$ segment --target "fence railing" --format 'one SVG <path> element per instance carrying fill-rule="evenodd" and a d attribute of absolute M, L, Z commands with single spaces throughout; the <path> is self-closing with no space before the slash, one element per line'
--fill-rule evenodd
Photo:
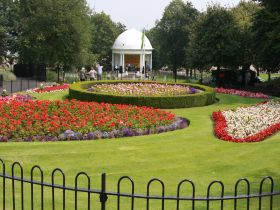
<path fill-rule="evenodd" d="M 9 93 L 13 93 L 22 91 L 26 91 L 26 90 L 35 88 L 39 87 L 40 83 L 42 83 L 42 80 L 38 80 L 37 78 L 17 78 L 16 80 L 12 81 L 14 80 L 7 81 L 3 80 L 2 81 L 0 77 L 0 89 L 4 89 Z"/>
<path fill-rule="evenodd" d="M 126 209 L 144 209 L 148 210 L 161 209 L 174 209 L 178 210 L 183 209 L 190 209 L 194 210 L 199 209 L 209 209 L 221 210 L 225 209 L 225 202 L 231 201 L 231 205 L 227 205 L 227 209 L 265 210 L 280 209 L 280 202 L 275 202 L 275 198 L 280 195 L 280 191 L 276 190 L 273 178 L 269 176 L 262 179 L 259 184 L 259 193 L 251 193 L 251 185 L 248 179 L 243 178 L 238 180 L 234 186 L 234 191 L 233 195 L 225 195 L 225 186 L 223 182 L 215 180 L 208 185 L 207 190 L 206 197 L 198 197 L 196 194 L 196 187 L 193 181 L 185 179 L 178 183 L 175 196 L 170 196 L 166 194 L 166 188 L 164 183 L 161 179 L 153 178 L 147 183 L 146 190 L 146 194 L 135 194 L 135 182 L 129 176 L 123 176 L 118 179 L 116 192 L 107 191 L 106 175 L 104 172 L 101 176 L 101 189 L 92 189 L 92 185 L 91 179 L 87 173 L 83 172 L 77 173 L 74 180 L 74 187 L 66 186 L 66 175 L 61 169 L 57 168 L 52 171 L 50 179 L 50 183 L 45 182 L 44 173 L 40 166 L 36 165 L 31 168 L 30 173 L 30 178 L 24 178 L 24 170 L 22 166 L 19 162 L 14 162 L 11 167 L 11 175 L 8 175 L 6 165 L 4 161 L 0 159 L 0 169 L 2 168 L 2 172 L 0 171 L 0 176 L 2 180 L 0 183 L 0 199 L 0 206 L 3 210 L 10 209 L 16 210 L 19 209 L 53 209 L 76 209 L 93 209 L 92 197 L 93 195 L 98 196 L 98 208 L 93 208 L 102 210 L 111 209 L 121 210 L 121 198 L 127 198 Z M 157 183 L 161 192 L 160 195 L 152 195 L 152 184 Z M 131 189 L 129 193 L 124 193 L 120 190 L 124 182 L 129 183 Z M 78 208 L 80 201 L 78 197 L 79 193 L 83 193 L 85 200 L 82 208 Z M 83 188 L 79 188 L 79 180 L 84 177 L 87 187 Z M 45 201 L 46 190 L 51 194 L 48 208 Z M 135 203 L 139 200 L 145 201 L 145 208 L 140 208 Z M 187 188 L 191 190 L 189 196 L 182 196 L 182 191 Z M 188 202 L 190 208 L 181 208 L 181 202 Z M 211 197 L 215 185 L 215 193 L 217 193 L 217 187 L 219 188 L 218 192 L 219 196 Z M 109 200 L 116 201 L 107 208 L 107 204 Z M 62 192 L 58 198 L 55 193 L 58 189 Z M 244 205 L 239 209 L 238 204 L 242 200 Z M 70 192 L 74 193 L 74 201 L 72 196 L 67 197 Z M 238 194 L 241 189 L 247 192 L 244 194 Z M 38 203 L 40 207 L 35 208 L 34 200 Z M 56 203 L 60 203 L 62 208 L 56 208 Z M 173 205 L 165 205 L 170 201 L 174 201 Z M 159 201 L 156 206 L 150 203 L 155 201 Z M 252 204 L 251 199 L 257 199 L 257 202 Z M 55 184 L 59 177 L 61 184 Z M 35 172 L 39 180 L 34 180 Z M 70 199 L 72 204 L 65 205 Z M 35 186 L 37 186 L 37 193 L 35 193 Z M 212 202 L 216 202 L 213 209 Z M 266 193 L 264 188 L 269 189 Z M 16 172 L 20 175 L 15 176 Z M 262 201 L 266 198 L 266 202 Z"/>

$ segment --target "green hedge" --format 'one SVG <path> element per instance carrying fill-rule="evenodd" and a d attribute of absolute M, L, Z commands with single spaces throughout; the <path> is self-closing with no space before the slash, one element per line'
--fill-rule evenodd
<path fill-rule="evenodd" d="M 215 103 L 215 93 L 214 89 L 206 86 L 194 84 L 182 83 L 176 83 L 181 85 L 187 85 L 204 91 L 204 92 L 182 96 L 142 96 L 138 97 L 132 96 L 114 95 L 110 94 L 98 93 L 87 91 L 93 84 L 112 83 L 139 83 L 140 81 L 88 81 L 84 82 L 78 82 L 70 85 L 69 94 L 70 99 L 77 99 L 83 101 L 88 101 L 105 102 L 115 104 L 130 104 L 142 106 L 148 106 L 152 107 L 168 109 L 173 108 L 182 108 L 203 106 Z M 174 83 L 156 82 L 162 84 L 176 84 Z M 146 81 L 144 83 L 156 83 L 153 81 Z"/>

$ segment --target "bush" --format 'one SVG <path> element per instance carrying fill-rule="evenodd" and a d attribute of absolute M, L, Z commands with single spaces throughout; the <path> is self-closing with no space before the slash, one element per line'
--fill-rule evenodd
<path fill-rule="evenodd" d="M 267 81 L 263 83 L 260 83 L 258 86 L 259 89 L 267 94 L 278 97 L 280 97 L 280 77 L 278 78 L 276 78 L 270 81 Z"/>
<path fill-rule="evenodd" d="M 47 81 L 50 82 L 57 82 L 57 72 L 52 70 L 47 70 Z"/>
<path fill-rule="evenodd" d="M 78 82 L 70 85 L 69 92 L 69 98 L 76 99 L 84 101 L 90 101 L 103 102 L 115 104 L 131 104 L 141 106 L 148 106 L 152 107 L 169 109 L 170 108 L 182 108 L 203 106 L 213 104 L 215 100 L 215 93 L 214 89 L 206 86 L 183 83 L 176 83 L 182 85 L 187 85 L 204 91 L 204 92 L 182 96 L 142 96 L 138 97 L 132 96 L 125 96 L 91 92 L 86 89 L 90 88 L 93 84 L 112 83 L 136 83 L 140 81 L 88 81 L 84 82 Z M 157 82 L 163 84 L 174 84 L 174 83 L 169 83 Z M 144 83 L 156 83 L 152 81 L 147 82 Z"/>

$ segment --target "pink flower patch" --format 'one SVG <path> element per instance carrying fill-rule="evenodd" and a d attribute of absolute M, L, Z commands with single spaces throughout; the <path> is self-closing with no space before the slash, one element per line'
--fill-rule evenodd
<path fill-rule="evenodd" d="M 215 88 L 215 91 L 218 93 L 229 94 L 233 95 L 237 95 L 245 97 L 256 98 L 269 98 L 269 96 L 262 93 L 257 93 L 246 91 L 237 90 L 233 89 L 217 88 Z"/>

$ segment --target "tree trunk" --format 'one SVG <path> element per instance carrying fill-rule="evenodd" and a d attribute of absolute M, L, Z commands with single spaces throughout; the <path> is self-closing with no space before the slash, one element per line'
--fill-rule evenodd
<path fill-rule="evenodd" d="M 175 83 L 177 82 L 177 69 L 178 68 L 174 67 L 173 72 Z"/>
<path fill-rule="evenodd" d="M 200 72 L 200 84 L 204 83 L 203 82 L 203 70 L 199 70 Z"/>
<path fill-rule="evenodd" d="M 57 81 L 59 84 L 60 81 L 59 75 L 60 76 L 59 74 L 60 70 L 60 66 L 58 64 L 57 69 Z"/>
<path fill-rule="evenodd" d="M 190 78 L 192 78 L 193 74 L 193 69 L 190 69 Z"/>
<path fill-rule="evenodd" d="M 194 71 L 194 78 L 197 79 L 197 73 L 195 68 Z"/>
<path fill-rule="evenodd" d="M 269 70 L 267 71 L 268 77 L 268 81 L 271 81 L 271 71 Z"/>

